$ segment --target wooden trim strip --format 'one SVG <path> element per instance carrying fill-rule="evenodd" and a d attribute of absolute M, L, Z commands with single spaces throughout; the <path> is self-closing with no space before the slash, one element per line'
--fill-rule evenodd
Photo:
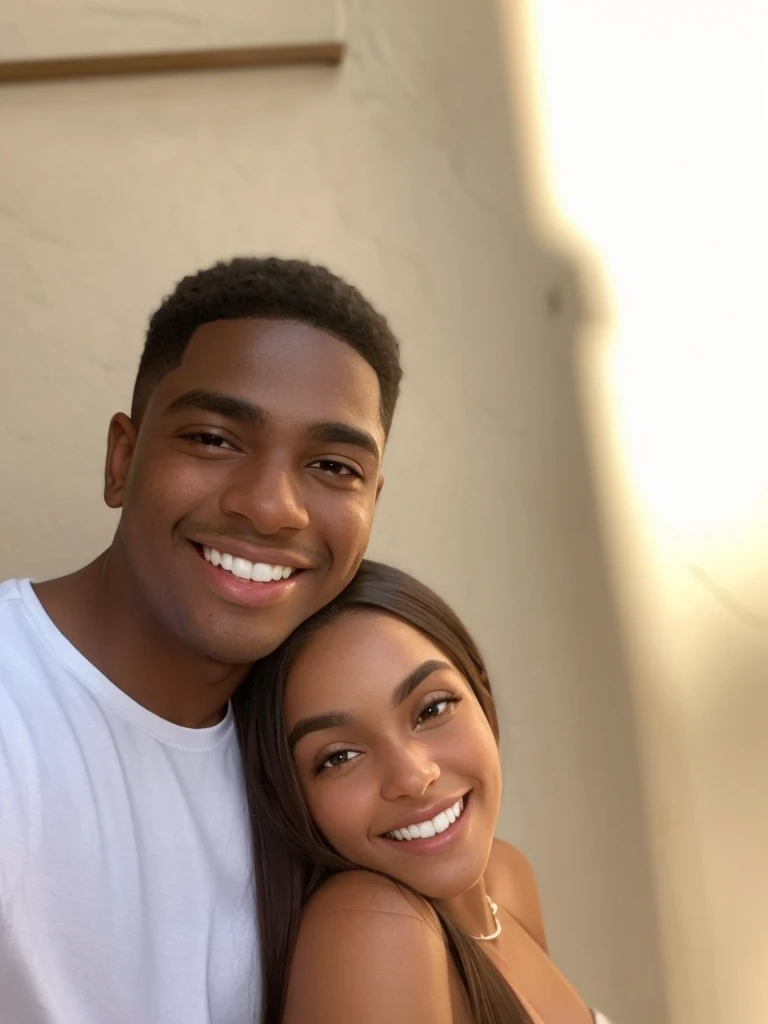
<path fill-rule="evenodd" d="M 281 45 L 266 45 L 238 48 L 139 53 L 7 61 L 0 61 L 0 83 L 41 81 L 80 77 L 138 75 L 164 72 L 210 70 L 273 66 L 316 64 L 339 65 L 344 57 L 344 44 L 339 42 Z"/>

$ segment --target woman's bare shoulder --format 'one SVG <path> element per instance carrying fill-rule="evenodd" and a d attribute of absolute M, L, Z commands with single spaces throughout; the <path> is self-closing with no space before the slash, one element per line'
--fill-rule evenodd
<path fill-rule="evenodd" d="M 337 1024 L 338 1020 L 356 1019 L 378 1024 L 397 1019 L 405 1023 L 450 1024 L 452 1018 L 450 964 L 442 931 L 434 912 L 424 900 L 384 877 L 364 871 L 352 871 L 335 876 L 314 893 L 304 910 L 291 966 L 284 1024 Z"/>
<path fill-rule="evenodd" d="M 538 888 L 532 866 L 520 850 L 503 840 L 494 839 L 491 855 L 486 874 L 486 884 L 491 896 L 512 915 L 546 953 L 547 947 L 543 918 Z"/>
<path fill-rule="evenodd" d="M 439 935 L 440 931 L 435 912 L 426 901 L 406 887 L 383 875 L 364 870 L 349 870 L 335 875 L 321 886 L 312 896 L 304 908 L 302 926 L 311 919 L 334 913 L 349 912 L 402 914 L 436 926 Z"/>

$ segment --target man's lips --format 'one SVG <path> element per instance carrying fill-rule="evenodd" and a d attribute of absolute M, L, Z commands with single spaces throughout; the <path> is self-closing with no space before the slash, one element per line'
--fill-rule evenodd
<path fill-rule="evenodd" d="M 279 603 L 298 587 L 302 586 L 301 581 L 310 575 L 308 570 L 294 569 L 287 578 L 252 579 L 250 574 L 246 577 L 238 575 L 220 566 L 214 565 L 212 561 L 206 558 L 201 547 L 196 544 L 191 544 L 197 564 L 201 566 L 210 586 L 217 595 L 228 603 L 246 608 L 268 607 Z M 254 563 L 256 572 L 261 571 L 258 563 Z M 250 561 L 246 560 L 244 566 L 251 565 Z M 238 559 L 242 556 L 229 556 Z"/>
<path fill-rule="evenodd" d="M 290 550 L 256 546 L 236 539 L 196 537 L 190 542 L 202 552 L 206 548 L 214 550 L 221 554 L 243 559 L 254 564 L 258 563 L 291 567 L 297 570 L 304 570 L 318 568 L 320 560 Z"/>

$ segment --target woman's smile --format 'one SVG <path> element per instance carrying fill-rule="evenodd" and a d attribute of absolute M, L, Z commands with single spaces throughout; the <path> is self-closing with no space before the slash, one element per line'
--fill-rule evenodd
<path fill-rule="evenodd" d="M 392 856 L 434 856 L 443 855 L 452 856 L 457 852 L 456 847 L 468 831 L 471 808 L 469 804 L 469 793 L 433 818 L 380 837 L 390 846 L 397 848 L 392 851 Z M 390 874 L 397 874 L 397 868 L 393 865 L 390 869 Z M 450 821 L 449 812 L 454 816 Z M 418 835 L 413 834 L 418 827 Z M 439 829 L 435 826 L 436 819 Z"/>
<path fill-rule="evenodd" d="M 424 820 L 396 827 L 385 833 L 385 837 L 395 839 L 399 841 L 424 840 L 446 831 L 460 818 L 464 808 L 464 800 L 463 796 L 454 802 L 450 802 L 442 809 L 434 813 L 426 814 Z"/>

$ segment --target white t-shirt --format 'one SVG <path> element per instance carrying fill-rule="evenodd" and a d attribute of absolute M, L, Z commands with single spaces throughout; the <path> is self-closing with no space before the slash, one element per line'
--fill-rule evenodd
<path fill-rule="evenodd" d="M 220 725 L 198 730 L 177 726 L 149 712 L 112 684 L 69 643 L 48 618 L 27 580 L 0 583 L 0 1021 L 10 1024 L 246 1024 L 254 1020 L 260 988 L 244 786 L 231 709 Z"/>

